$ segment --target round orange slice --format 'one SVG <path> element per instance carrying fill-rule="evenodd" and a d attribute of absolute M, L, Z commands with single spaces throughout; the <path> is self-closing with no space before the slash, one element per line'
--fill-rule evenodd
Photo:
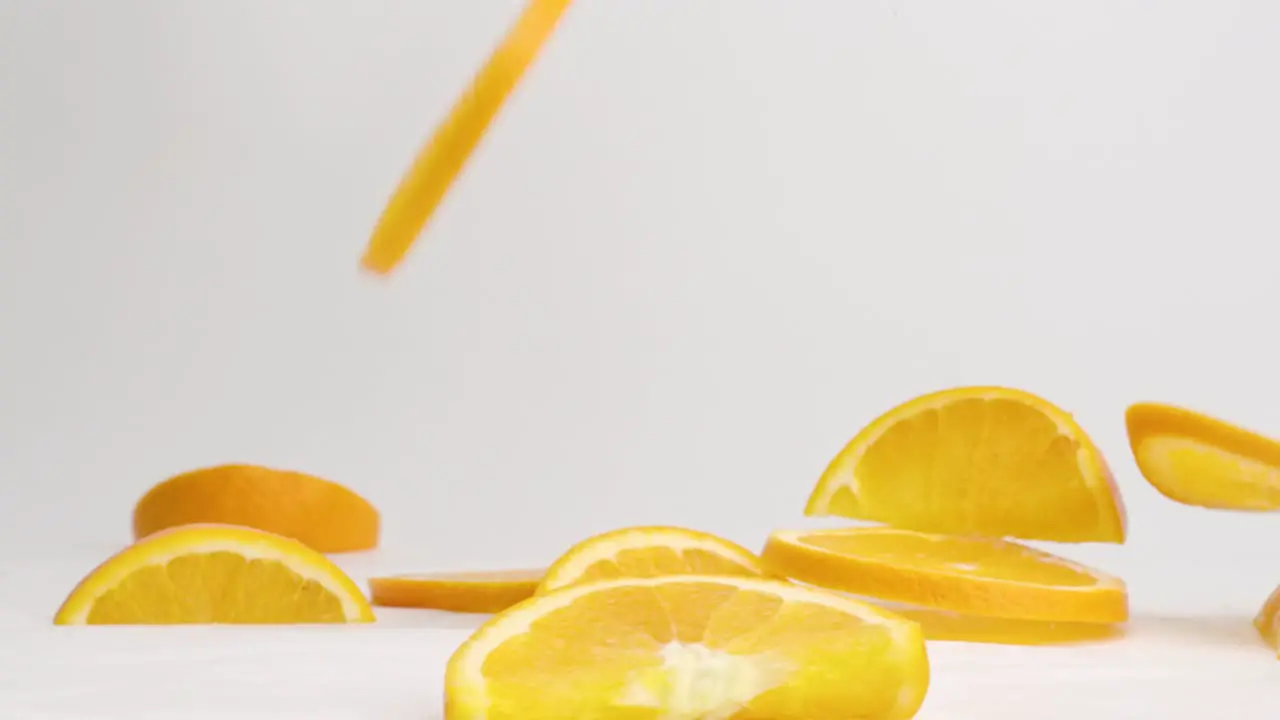
<path fill-rule="evenodd" d="M 1126 530 L 1125 511 L 1108 466 L 1095 444 L 1066 411 L 1035 395 L 1015 389 L 992 387 L 961 387 L 922 396 L 888 411 L 859 432 L 830 463 L 810 496 L 805 513 L 812 516 L 842 516 L 926 532 L 1072 542 L 1124 542 Z"/>
<path fill-rule="evenodd" d="M 1128 595 L 1122 580 L 1011 541 L 929 534 L 889 528 L 874 527 L 815 531 L 779 531 L 770 535 L 761 557 L 772 571 L 800 582 L 856 595 L 974 615 L 1015 619 L 1062 622 L 1117 623 L 1128 619 Z"/>
<path fill-rule="evenodd" d="M 506 571 L 400 575 L 372 578 L 369 582 L 373 604 L 382 606 L 441 610 L 465 613 L 496 613 L 531 597 L 544 576 L 545 570 L 510 570 Z"/>
<path fill-rule="evenodd" d="M 1140 403 L 1128 407 L 1125 419 L 1131 449 L 1142 476 L 1163 495 L 1183 504 L 1215 509 L 1261 511 L 1280 511 L 1280 442 L 1217 419 L 1178 407 L 1153 403 Z"/>
<path fill-rule="evenodd" d="M 323 555 L 295 540 L 244 527 L 211 525 L 190 525 L 151 535 L 103 562 L 77 585 L 54 616 L 55 625 L 142 624 L 255 624 L 371 622 L 375 616 L 356 584 Z"/>
<path fill-rule="evenodd" d="M 155 485 L 136 504 L 133 516 L 134 538 L 143 538 L 158 531 L 193 523 L 207 523 L 240 525 L 294 538 L 321 552 L 342 552 L 368 550 L 377 546 L 380 522 L 378 512 L 369 502 L 352 491 L 336 483 L 301 473 L 248 465 L 224 465 L 185 473 Z"/>
<path fill-rule="evenodd" d="M 1274 649 L 1280 649 L 1280 587 L 1277 587 L 1266 600 L 1254 619 L 1254 625 L 1265 642 Z"/>
<path fill-rule="evenodd" d="M 666 575 L 689 574 L 764 576 L 766 572 L 758 557 L 744 548 L 728 540 L 703 532 L 679 527 L 640 526 L 620 529 L 596 535 L 573 546 L 548 568 L 537 592 L 543 593 L 580 582 L 625 577 L 654 577 Z"/>
<path fill-rule="evenodd" d="M 926 694 L 930 674 L 924 641 L 918 624 L 854 599 L 781 581 L 739 576 L 669 576 L 584 582 L 528 600 L 492 618 L 457 650 L 447 664 L 445 720 L 520 718 L 769 718 L 773 720 L 903 720 L 914 716 Z"/>

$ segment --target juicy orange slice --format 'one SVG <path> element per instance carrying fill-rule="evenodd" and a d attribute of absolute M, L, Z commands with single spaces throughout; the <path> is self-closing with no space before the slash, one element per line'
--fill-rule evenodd
<path fill-rule="evenodd" d="M 925 534 L 913 531 L 876 527 L 813 531 L 779 531 L 770 535 L 762 557 L 770 570 L 800 582 L 868 597 L 975 615 L 1043 621 L 1114 623 L 1128 620 L 1127 590 L 1123 581 L 1047 553 L 1005 540 Z"/>
<path fill-rule="evenodd" d="M 295 540 L 248 528 L 212 525 L 189 525 L 149 536 L 105 561 L 79 583 L 55 615 L 55 625 L 226 623 L 237 624 L 322 623 L 368 622 L 375 617 L 358 587 L 327 558 Z"/>
<path fill-rule="evenodd" d="M 248 465 L 224 465 L 181 474 L 154 486 L 136 504 L 133 517 L 134 538 L 142 538 L 161 530 L 193 523 L 210 523 L 246 526 L 297 539 L 321 552 L 346 552 L 372 549 L 377 545 L 380 525 L 378 512 L 368 501 L 341 485 L 305 474 Z"/>
<path fill-rule="evenodd" d="M 773 720 L 884 720 L 911 718 L 924 700 L 929 674 L 924 642 L 918 624 L 851 598 L 774 580 L 727 576 L 664 576 L 587 582 L 538 596 L 491 619 L 457 650 L 447 665 L 445 717 L 449 720 L 587 718 L 769 718 Z"/>
<path fill-rule="evenodd" d="M 491 122 L 555 28 L 571 0 L 529 0 L 521 16 L 457 102 L 448 116 L 421 151 L 384 210 L 369 242 L 362 262 L 366 268 L 378 273 L 389 273 L 402 260 L 462 169 Z"/>
<path fill-rule="evenodd" d="M 1266 643 L 1274 649 L 1280 649 L 1280 587 L 1277 587 L 1268 598 L 1254 619 L 1254 625 Z"/>
<path fill-rule="evenodd" d="M 537 592 L 543 593 L 583 581 L 629 577 L 640 578 L 682 574 L 763 576 L 766 572 L 758 557 L 744 548 L 728 540 L 706 533 L 679 527 L 639 526 L 610 531 L 584 540 L 570 549 L 548 568 Z"/>
<path fill-rule="evenodd" d="M 805 512 L 811 516 L 833 515 L 879 522 L 897 527 L 928 532 L 1071 542 L 1124 542 L 1126 512 L 1102 454 L 1068 413 L 1041 398 L 1019 390 L 993 387 L 962 387 L 922 396 L 888 411 L 857 434 L 831 462 L 812 493 Z"/>
<path fill-rule="evenodd" d="M 1184 504 L 1217 509 L 1266 511 L 1280 510 L 1280 442 L 1213 418 L 1181 408 L 1153 403 L 1140 403 L 1127 408 L 1126 420 L 1130 446 L 1142 475 L 1163 495 Z"/>
<path fill-rule="evenodd" d="M 369 580 L 373 604 L 383 606 L 433 609 L 469 613 L 496 613 L 532 596 L 545 573 L 543 570 L 511 570 L 507 571 L 405 575 L 373 578 Z"/>

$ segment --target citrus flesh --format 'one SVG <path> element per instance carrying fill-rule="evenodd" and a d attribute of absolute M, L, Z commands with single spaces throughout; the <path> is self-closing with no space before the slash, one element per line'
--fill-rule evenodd
<path fill-rule="evenodd" d="M 1280 650 L 1280 587 L 1277 587 L 1266 600 L 1254 619 L 1254 625 L 1265 642 L 1274 649 Z"/>
<path fill-rule="evenodd" d="M 445 717 L 449 720 L 600 718 L 671 720 L 767 718 L 774 720 L 889 720 L 913 717 L 923 700 L 930 676 L 924 642 L 918 624 L 867 604 L 835 594 L 769 579 L 728 576 L 666 576 L 585 582 L 530 599 L 491 619 L 456 651 L 447 665 Z"/>
<path fill-rule="evenodd" d="M 509 570 L 503 571 L 401 575 L 373 578 L 369 581 L 373 605 L 441 610 L 470 613 L 496 613 L 531 597 L 544 576 L 545 570 Z"/>
<path fill-rule="evenodd" d="M 1118 623 L 1128 619 L 1128 596 L 1122 580 L 1008 540 L 929 534 L 891 528 L 873 527 L 814 531 L 779 531 L 771 534 L 761 557 L 771 571 L 804 583 L 863 596 L 979 616 L 1058 622 Z"/>
<path fill-rule="evenodd" d="M 340 552 L 369 550 L 377 546 L 380 526 L 379 512 L 368 501 L 342 485 L 307 474 L 252 465 L 222 465 L 184 473 L 155 485 L 136 504 L 133 516 L 134 539 L 140 539 L 159 531 L 192 523 L 207 523 L 246 526 L 296 539 L 321 552 Z"/>
<path fill-rule="evenodd" d="M 295 540 L 249 528 L 212 525 L 191 525 L 154 534 L 113 556 L 90 573 L 71 592 L 55 615 L 55 625 L 348 623 L 373 621 L 372 610 L 357 586 L 327 558 Z"/>
<path fill-rule="evenodd" d="M 1280 442 L 1208 416 L 1178 407 L 1154 403 L 1139 403 L 1129 407 L 1126 413 L 1126 425 L 1131 449 L 1142 476 L 1163 495 L 1183 504 L 1215 509 L 1258 511 L 1280 510 Z"/>
<path fill-rule="evenodd" d="M 1106 462 L 1094 443 L 1066 412 L 1043 399 L 1020 390 L 995 387 L 961 387 L 922 396 L 888 411 L 859 432 L 830 463 L 810 496 L 805 513 L 812 516 L 842 516 L 927 532 L 1070 542 L 1124 542 L 1126 513 Z"/>
<path fill-rule="evenodd" d="M 544 593 L 579 582 L 626 577 L 639 578 L 678 574 L 761 576 L 767 574 L 758 556 L 730 541 L 708 533 L 678 527 L 641 526 L 624 528 L 596 535 L 573 546 L 548 568 L 537 592 Z"/>
<path fill-rule="evenodd" d="M 499 111 L 560 21 L 572 0 L 529 0 L 523 12 L 419 154 L 386 206 L 368 243 L 362 262 L 365 268 L 380 274 L 389 273 L 401 262 L 444 197 Z"/>

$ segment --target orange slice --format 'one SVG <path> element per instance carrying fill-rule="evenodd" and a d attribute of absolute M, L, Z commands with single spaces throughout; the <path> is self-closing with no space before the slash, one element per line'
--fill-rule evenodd
<path fill-rule="evenodd" d="M 377 545 L 379 532 L 379 513 L 369 502 L 341 485 L 305 474 L 248 465 L 225 465 L 188 472 L 157 484 L 140 499 L 134 508 L 133 523 L 135 538 L 142 538 L 161 530 L 192 523 L 210 523 L 240 525 L 294 538 L 321 552 L 346 552 L 372 549 Z"/>
<path fill-rule="evenodd" d="M 383 606 L 433 609 L 469 613 L 496 613 L 524 600 L 533 595 L 544 574 L 544 570 L 511 570 L 507 571 L 407 575 L 373 578 L 369 580 L 373 604 Z"/>
<path fill-rule="evenodd" d="M 575 545 L 548 568 L 537 592 L 543 593 L 584 581 L 625 577 L 640 578 L 682 574 L 763 576 L 766 572 L 758 556 L 732 542 L 707 533 L 678 527 L 640 526 L 611 531 L 590 538 Z"/>
<path fill-rule="evenodd" d="M 877 527 L 816 531 L 781 531 L 771 534 L 761 557 L 772 571 L 801 582 L 863 596 L 974 615 L 1042 621 L 1113 623 L 1128 620 L 1127 590 L 1122 580 L 1011 541 L 927 534 L 912 531 Z"/>
<path fill-rule="evenodd" d="M 446 720 L 476 720 L 506 718 L 769 718 L 773 720 L 895 720 L 913 717 L 925 697 L 929 674 L 924 641 L 918 624 L 851 598 L 774 580 L 727 576 L 668 576 L 586 582 L 536 597 L 492 618 L 457 650 L 446 667 Z"/>
<path fill-rule="evenodd" d="M 1268 598 L 1254 619 L 1254 625 L 1266 643 L 1274 649 L 1280 649 L 1280 587 L 1277 587 Z"/>
<path fill-rule="evenodd" d="M 491 122 L 555 28 L 571 0 L 529 0 L 522 14 L 423 149 L 389 201 L 369 241 L 362 263 L 368 269 L 381 274 L 389 273 L 405 256 L 474 150 Z"/>
<path fill-rule="evenodd" d="M 102 563 L 77 585 L 54 616 L 55 625 L 230 623 L 235 624 L 324 623 L 368 622 L 374 619 L 369 605 L 357 586 L 327 558 L 295 540 L 248 528 L 212 525 L 189 525 L 149 536 Z"/>
<path fill-rule="evenodd" d="M 1126 529 L 1124 507 L 1109 470 L 1097 447 L 1068 413 L 1043 399 L 1019 390 L 994 387 L 962 387 L 922 396 L 888 411 L 857 434 L 829 465 L 809 498 L 806 515 L 849 517 L 927 532 L 1072 542 L 1124 542 Z"/>
<path fill-rule="evenodd" d="M 1127 408 L 1126 423 L 1130 446 L 1142 475 L 1162 494 L 1180 503 L 1214 509 L 1265 511 L 1280 510 L 1280 442 L 1214 418 L 1173 406 L 1151 403 L 1140 403 Z"/>

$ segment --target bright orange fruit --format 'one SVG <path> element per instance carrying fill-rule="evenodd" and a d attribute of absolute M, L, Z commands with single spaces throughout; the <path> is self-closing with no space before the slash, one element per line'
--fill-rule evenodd
<path fill-rule="evenodd" d="M 1105 460 L 1094 443 L 1066 411 L 1028 392 L 1000 387 L 962 387 L 925 395 L 891 409 L 860 431 L 829 465 L 810 496 L 805 514 L 816 516 L 842 516 L 926 532 L 1072 542 L 1124 542 L 1126 512 Z"/>
<path fill-rule="evenodd" d="M 1128 619 L 1128 597 L 1124 581 L 1049 554 L 1006 540 L 928 534 L 890 528 L 872 527 L 815 531 L 782 531 L 771 533 L 761 557 L 772 572 L 806 583 L 862 596 L 968 614 L 1015 619 L 1063 622 L 1118 623 Z"/>
<path fill-rule="evenodd" d="M 135 624 L 255 624 L 372 622 L 374 615 L 359 588 L 325 556 L 295 540 L 240 526 L 188 525 L 148 536 L 102 563 L 78 584 L 55 615 L 55 625 Z"/>
<path fill-rule="evenodd" d="M 496 613 L 531 597 L 544 576 L 545 570 L 511 570 L 505 571 L 403 575 L 373 578 L 369 581 L 373 604 L 382 606 L 431 609 L 469 613 Z"/>
<path fill-rule="evenodd" d="M 1163 495 L 1183 504 L 1216 509 L 1265 511 L 1280 510 L 1280 442 L 1214 418 L 1174 406 L 1152 403 L 1139 403 L 1127 408 L 1126 422 L 1131 450 L 1143 477 Z"/>
<path fill-rule="evenodd" d="M 774 720 L 903 720 L 914 716 L 927 692 L 929 673 L 925 644 L 917 623 L 841 595 L 773 580 L 739 576 L 666 576 L 583 582 L 533 598 L 494 617 L 462 645 L 449 660 L 446 673 L 445 720 L 564 720 L 570 718 L 624 718 L 628 720 L 763 718 Z"/>
<path fill-rule="evenodd" d="M 139 500 L 134 509 L 133 524 L 135 538 L 143 538 L 158 531 L 192 523 L 213 523 L 246 526 L 296 539 L 321 552 L 346 552 L 372 549 L 377 546 L 380 524 L 378 512 L 368 501 L 341 485 L 306 474 L 249 465 L 225 465 L 184 473 L 156 485 Z"/>

